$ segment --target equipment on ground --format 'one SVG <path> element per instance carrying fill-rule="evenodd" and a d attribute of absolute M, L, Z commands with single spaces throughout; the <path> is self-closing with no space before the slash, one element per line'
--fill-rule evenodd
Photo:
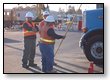
<path fill-rule="evenodd" d="M 88 73 L 94 73 L 94 63 L 92 62 L 91 61 L 88 69 Z"/>

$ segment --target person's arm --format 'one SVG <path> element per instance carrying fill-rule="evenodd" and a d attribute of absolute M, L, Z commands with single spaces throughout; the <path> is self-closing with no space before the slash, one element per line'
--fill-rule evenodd
<path fill-rule="evenodd" d="M 55 33 L 55 31 L 51 28 L 47 31 L 47 35 L 48 35 L 56 39 L 61 39 L 62 38 L 63 40 L 64 36 L 59 35 Z"/>
<path fill-rule="evenodd" d="M 38 24 L 37 27 L 35 24 L 35 31 L 38 32 L 39 30 Z"/>
<path fill-rule="evenodd" d="M 26 30 L 32 31 L 32 28 L 30 27 L 25 23 L 23 24 L 23 28 L 28 29 Z"/>
<path fill-rule="evenodd" d="M 38 32 L 39 30 L 38 26 L 35 25 L 35 28 L 33 28 L 29 27 L 25 22 L 23 25 L 23 28 L 27 29 L 29 31 L 33 31 Z"/>

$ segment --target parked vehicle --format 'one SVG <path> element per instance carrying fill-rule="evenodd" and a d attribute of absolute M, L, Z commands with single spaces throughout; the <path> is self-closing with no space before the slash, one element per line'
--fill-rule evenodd
<path fill-rule="evenodd" d="M 92 61 L 96 64 L 103 64 L 104 52 L 104 26 L 103 21 L 104 23 L 103 18 L 103 14 L 104 12 L 102 8 L 99 9 L 91 10 L 84 11 L 83 16 L 83 26 L 82 24 L 83 29 L 82 30 L 84 33 L 81 38 L 79 42 L 79 46 L 83 49 L 83 53 L 84 52 L 86 56 L 89 61 Z"/>

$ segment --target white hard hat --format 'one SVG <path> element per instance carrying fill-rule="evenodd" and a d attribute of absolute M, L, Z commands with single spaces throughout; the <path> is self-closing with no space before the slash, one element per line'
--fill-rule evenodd
<path fill-rule="evenodd" d="M 32 12 L 27 12 L 25 16 L 26 17 L 32 17 L 33 18 L 34 17 Z"/>
<path fill-rule="evenodd" d="M 44 11 L 43 14 L 44 15 L 48 15 L 51 14 L 47 11 Z"/>
<path fill-rule="evenodd" d="M 44 21 L 49 22 L 55 22 L 55 20 L 53 16 L 47 16 L 45 20 L 44 18 Z"/>

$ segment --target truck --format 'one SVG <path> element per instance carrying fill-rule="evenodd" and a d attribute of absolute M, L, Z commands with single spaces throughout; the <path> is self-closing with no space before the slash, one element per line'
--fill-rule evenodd
<path fill-rule="evenodd" d="M 82 25 L 83 29 L 82 27 L 83 34 L 84 33 L 80 39 L 79 44 L 79 45 L 83 50 L 84 53 L 88 60 L 94 62 L 96 64 L 103 64 L 104 58 L 104 26 L 103 22 L 104 24 L 104 18 L 103 20 L 104 13 L 103 8 L 99 8 L 97 9 L 91 10 L 87 10 L 83 12 L 83 16 Z"/>

